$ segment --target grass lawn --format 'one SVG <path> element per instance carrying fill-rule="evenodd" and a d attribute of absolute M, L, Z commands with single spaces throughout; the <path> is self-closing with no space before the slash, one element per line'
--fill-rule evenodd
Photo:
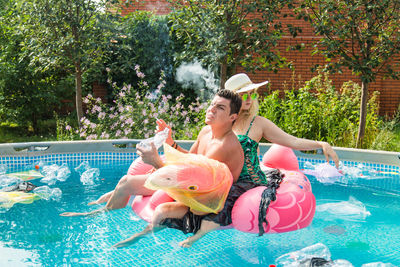
<path fill-rule="evenodd" d="M 56 141 L 55 131 L 45 131 L 37 135 L 34 134 L 32 130 L 26 127 L 15 125 L 17 124 L 8 124 L 2 123 L 4 124 L 0 124 L 0 143 L 12 143 L 25 142 L 48 141 Z"/>

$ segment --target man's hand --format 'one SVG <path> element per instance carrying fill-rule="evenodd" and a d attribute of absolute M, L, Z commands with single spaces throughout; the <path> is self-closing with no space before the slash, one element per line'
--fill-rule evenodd
<path fill-rule="evenodd" d="M 162 131 L 166 128 L 168 128 L 169 129 L 168 136 L 166 140 L 166 142 L 168 145 L 172 145 L 174 141 L 172 137 L 172 130 L 170 126 L 163 120 L 161 119 L 159 119 L 156 121 L 157 125 L 157 133 Z"/>
<path fill-rule="evenodd" d="M 155 143 L 150 143 L 150 149 L 146 148 L 147 147 L 140 146 L 140 144 L 137 145 L 136 148 L 138 154 L 142 159 L 144 163 L 151 165 L 157 169 L 162 167 L 164 165 L 163 162 L 158 154 L 158 151 L 154 144 Z"/>

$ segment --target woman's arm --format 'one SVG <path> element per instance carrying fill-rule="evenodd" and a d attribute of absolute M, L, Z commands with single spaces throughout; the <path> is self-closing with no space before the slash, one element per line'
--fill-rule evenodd
<path fill-rule="evenodd" d="M 258 116 L 256 124 L 259 125 L 262 132 L 262 136 L 270 142 L 285 146 L 297 150 L 311 150 L 322 149 L 326 159 L 329 163 L 329 157 L 334 161 L 337 168 L 339 167 L 339 159 L 336 153 L 330 145 L 329 143 L 321 141 L 316 141 L 302 138 L 298 138 L 291 135 L 285 132 L 277 126 L 272 122 L 264 117 Z"/>

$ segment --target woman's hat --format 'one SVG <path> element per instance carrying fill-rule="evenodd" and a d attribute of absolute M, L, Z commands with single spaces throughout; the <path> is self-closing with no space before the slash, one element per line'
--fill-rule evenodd
<path fill-rule="evenodd" d="M 267 81 L 260 83 L 253 83 L 248 76 L 244 73 L 239 73 L 229 78 L 225 83 L 225 89 L 233 91 L 237 93 L 247 92 L 260 87 L 268 83 L 268 81 Z"/>

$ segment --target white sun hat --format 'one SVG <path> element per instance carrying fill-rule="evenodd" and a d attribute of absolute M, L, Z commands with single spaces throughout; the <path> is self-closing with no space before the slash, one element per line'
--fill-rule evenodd
<path fill-rule="evenodd" d="M 233 91 L 237 93 L 247 92 L 260 87 L 268 83 L 268 81 L 267 81 L 260 83 L 253 83 L 248 76 L 244 73 L 239 73 L 229 78 L 225 83 L 225 89 Z"/>

